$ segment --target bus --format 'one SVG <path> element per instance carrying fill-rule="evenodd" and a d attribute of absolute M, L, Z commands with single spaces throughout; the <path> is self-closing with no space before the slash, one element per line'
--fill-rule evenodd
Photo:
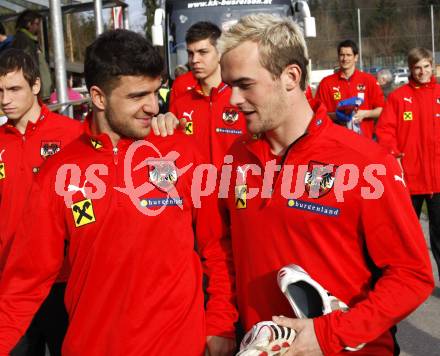
<path fill-rule="evenodd" d="M 185 35 L 190 26 L 199 21 L 208 21 L 217 24 L 222 30 L 226 30 L 238 21 L 240 17 L 255 13 L 269 13 L 293 18 L 301 27 L 306 37 L 316 37 L 315 19 L 310 15 L 310 11 L 306 1 L 278 0 L 209 0 L 205 1 L 191 0 L 164 0 L 154 14 L 154 23 L 152 27 L 152 43 L 157 46 L 164 46 L 168 74 L 173 78 L 174 74 L 174 68 L 178 65 L 186 64 L 188 60 L 186 49 Z"/>

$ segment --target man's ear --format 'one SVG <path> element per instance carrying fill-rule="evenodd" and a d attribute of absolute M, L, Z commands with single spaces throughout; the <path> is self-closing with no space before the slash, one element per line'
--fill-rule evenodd
<path fill-rule="evenodd" d="M 281 76 L 282 81 L 287 91 L 290 91 L 300 86 L 302 71 L 300 67 L 296 64 L 290 64 L 285 67 L 285 68 L 282 73 Z"/>
<path fill-rule="evenodd" d="M 31 88 L 32 92 L 34 95 L 38 95 L 41 89 L 41 81 L 39 77 L 37 77 L 34 84 L 33 84 Z"/>
<path fill-rule="evenodd" d="M 89 91 L 90 93 L 90 97 L 94 106 L 98 109 L 101 110 L 105 110 L 105 108 L 107 104 L 107 99 L 105 93 L 97 86 L 92 86 Z"/>

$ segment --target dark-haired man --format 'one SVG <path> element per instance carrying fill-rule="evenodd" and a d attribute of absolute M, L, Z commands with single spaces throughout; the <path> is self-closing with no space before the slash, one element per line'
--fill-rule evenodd
<path fill-rule="evenodd" d="M 338 44 L 337 51 L 338 51 L 339 69 L 336 73 L 326 77 L 320 83 L 315 97 L 326 106 L 329 115 L 332 119 L 336 119 L 335 113 L 338 103 L 342 100 L 354 97 L 362 99 L 363 103 L 359 106 L 359 110 L 355 113 L 352 119 L 353 121 L 348 127 L 368 138 L 373 138 L 374 124 L 381 112 L 384 105 L 384 97 L 379 84 L 374 76 L 356 69 L 356 64 L 358 60 L 358 49 L 356 43 L 351 40 L 346 40 Z"/>
<path fill-rule="evenodd" d="M 177 355 L 200 356 L 207 352 L 211 355 L 231 355 L 234 345 L 233 341 L 236 312 L 233 302 L 231 259 L 229 242 L 219 226 L 220 217 L 212 200 L 202 209 L 193 208 L 190 191 L 193 167 L 200 159 L 193 144 L 179 136 L 179 144 L 172 138 L 150 142 L 143 140 L 150 132 L 151 123 L 158 110 L 157 93 L 160 87 L 163 62 L 159 54 L 147 40 L 138 34 L 124 30 L 106 31 L 87 48 L 85 62 L 85 77 L 93 107 L 85 133 L 46 165 L 42 171 L 32 193 L 31 216 L 18 231 L 0 286 L 0 355 L 6 354 L 29 322 L 59 271 L 63 258 L 63 236 L 69 236 L 68 260 L 71 266 L 65 300 L 69 318 L 69 326 L 63 346 L 63 355 Z M 199 255 L 194 251 L 194 237 L 203 260 L 203 269 L 209 277 L 209 298 L 205 313 L 202 286 L 202 266 Z M 32 262 L 39 257 L 37 266 Z"/>
<path fill-rule="evenodd" d="M 52 112 L 38 100 L 41 83 L 37 66 L 29 55 L 18 49 L 8 49 L 0 55 L 0 106 L 9 121 L 0 129 L 0 276 L 2 275 L 4 266 L 10 250 L 14 235 L 20 222 L 24 218 L 23 213 L 32 198 L 30 194 L 31 186 L 43 163 L 51 156 L 55 154 L 80 135 L 82 128 L 80 123 Z M 60 355 L 62 342 L 67 325 L 67 317 L 63 304 L 63 299 L 67 270 L 65 270 L 58 277 L 50 295 L 43 307 L 36 316 L 26 335 L 16 349 L 14 355 L 45 355 L 45 342 L 53 355 Z"/>
<path fill-rule="evenodd" d="M 175 114 L 177 118 L 186 122 L 183 132 L 197 142 L 207 155 L 212 163 L 219 167 L 223 162 L 224 154 L 238 136 L 245 132 L 245 121 L 241 113 L 229 102 L 231 91 L 230 87 L 222 81 L 219 60 L 219 54 L 216 48 L 216 43 L 221 34 L 220 30 L 215 24 L 208 22 L 197 22 L 187 30 L 186 39 L 189 65 L 193 76 L 197 81 L 196 85 L 176 99 L 170 102 L 170 111 Z"/>
<path fill-rule="evenodd" d="M 19 16 L 16 23 L 16 32 L 15 37 L 11 45 L 11 47 L 23 50 L 33 58 L 39 68 L 41 83 L 41 87 L 40 96 L 43 98 L 49 97 L 51 92 L 52 82 L 49 66 L 39 43 L 39 36 L 41 27 L 42 15 L 33 10 L 24 10 Z"/>

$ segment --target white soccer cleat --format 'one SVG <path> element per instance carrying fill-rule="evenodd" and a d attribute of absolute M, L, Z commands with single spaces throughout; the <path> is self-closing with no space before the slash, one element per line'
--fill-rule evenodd
<path fill-rule="evenodd" d="M 246 334 L 241 342 L 240 349 L 236 356 L 281 356 L 285 354 L 294 340 L 296 334 L 294 330 L 287 327 L 280 326 L 270 321 L 264 321 L 254 325 Z"/>
<path fill-rule="evenodd" d="M 277 279 L 279 287 L 289 302 L 297 318 L 313 318 L 328 314 L 337 310 L 348 311 L 349 309 L 347 305 L 324 289 L 321 285 L 312 279 L 307 272 L 297 265 L 291 264 L 281 269 L 278 273 Z M 365 344 L 361 344 L 355 347 L 344 347 L 348 351 L 355 351 L 359 350 L 365 346 Z"/>
<path fill-rule="evenodd" d="M 312 318 L 327 314 L 340 309 L 347 311 L 348 307 L 346 304 L 330 294 L 318 283 L 311 278 L 300 266 L 292 264 L 281 269 L 278 273 L 278 284 L 281 290 L 288 300 L 295 314 L 299 318 Z"/>

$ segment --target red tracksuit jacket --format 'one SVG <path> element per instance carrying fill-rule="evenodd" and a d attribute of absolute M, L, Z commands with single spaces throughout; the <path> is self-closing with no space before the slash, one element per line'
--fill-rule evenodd
<path fill-rule="evenodd" d="M 376 130 L 378 142 L 396 156 L 402 156 L 401 161 L 409 189 L 411 194 L 428 194 L 440 192 L 440 86 L 433 77 L 430 83 L 421 85 L 412 80 L 407 84 L 397 89 L 390 94 L 384 109 L 379 119 Z"/>
<path fill-rule="evenodd" d="M 174 81 L 171 88 L 169 101 L 171 106 L 174 102 L 175 102 L 175 100 L 188 91 L 194 88 L 197 84 L 197 80 L 193 75 L 192 71 L 188 72 L 183 74 L 177 77 Z"/>
<path fill-rule="evenodd" d="M 94 137 L 85 134 L 49 162 L 41 172 L 32 194 L 33 199 L 29 207 L 30 217 L 19 229 L 0 286 L 0 355 L 6 355 L 18 340 L 46 295 L 60 268 L 63 258 L 63 240 L 66 235 L 69 240 L 69 259 L 71 271 L 67 285 L 65 300 L 70 322 L 63 346 L 63 355 L 107 355 L 178 355 L 198 356 L 203 354 L 207 335 L 233 336 L 237 314 L 233 304 L 230 246 L 226 234 L 221 231 L 217 210 L 209 203 L 202 209 L 193 208 L 190 193 L 193 166 L 184 175 L 178 170 L 199 159 L 190 143 L 178 145 L 171 139 L 155 142 L 157 149 L 143 146 L 132 155 L 132 160 L 125 160 L 132 141 L 122 139 L 114 149 L 107 134 Z M 168 194 L 151 183 L 159 177 L 154 171 L 161 154 L 166 157 L 176 147 L 181 155 L 172 159 L 178 168 L 166 170 L 166 177 L 172 177 L 176 191 L 175 200 L 167 199 Z M 199 258 L 204 260 L 203 266 L 209 279 L 208 292 L 210 296 L 205 316 L 202 285 L 202 266 Z M 132 183 L 137 190 L 131 199 L 123 190 Z M 72 204 L 58 194 L 71 192 Z M 150 209 L 156 216 L 142 214 L 141 208 Z M 58 169 L 67 163 L 67 176 Z M 200 256 L 194 250 L 196 236 Z M 183 210 L 176 203 L 182 204 Z"/>
<path fill-rule="evenodd" d="M 356 69 L 353 74 L 349 79 L 343 77 L 340 71 L 332 75 L 325 77 L 319 84 L 315 98 L 323 103 L 329 112 L 335 112 L 337 104 L 342 100 L 352 97 L 359 97 L 364 100 L 363 104 L 358 108 L 361 110 L 369 110 L 384 106 L 384 95 L 375 77 L 368 73 L 363 72 Z M 365 137 L 372 138 L 374 127 L 374 119 L 364 119 L 361 123 L 361 127 L 362 133 Z"/>
<path fill-rule="evenodd" d="M 29 122 L 23 135 L 15 127 L 9 124 L 0 127 L 0 246 L 0 275 L 7 257 L 14 234 L 22 217 L 23 211 L 33 198 L 29 195 L 32 183 L 40 168 L 47 158 L 65 147 L 83 131 L 82 124 L 69 118 L 50 111 L 46 106 L 42 105 L 39 119 L 35 123 Z"/>
<path fill-rule="evenodd" d="M 367 342 L 364 348 L 355 355 L 393 355 L 393 340 L 388 329 L 405 317 L 428 297 L 433 287 L 433 279 L 427 250 L 421 229 L 412 207 L 406 187 L 396 177 L 400 172 L 397 162 L 377 144 L 333 123 L 327 116 L 324 106 L 315 107 L 315 115 L 305 135 L 294 143 L 284 158 L 280 159 L 271 154 L 268 142 L 263 138 L 257 139 L 247 138 L 235 142 L 230 151 L 234 158 L 233 171 L 239 176 L 247 170 L 245 182 L 232 180 L 236 185 L 226 202 L 230 221 L 234 261 L 236 270 L 237 297 L 240 316 L 246 330 L 259 321 L 270 320 L 273 315 L 294 316 L 293 312 L 277 284 L 277 271 L 284 266 L 293 263 L 301 266 L 328 291 L 349 305 L 351 309 L 345 313 L 339 311 L 314 319 L 315 332 L 324 355 L 333 355 L 342 351 L 345 346 L 355 346 Z M 344 201 L 337 201 L 338 184 L 348 181 L 348 173 L 334 180 L 336 167 L 346 170 L 346 164 L 352 164 L 353 175 L 359 169 L 359 182 L 343 194 Z M 255 189 L 262 189 L 264 168 L 267 161 L 284 162 L 281 172 L 275 175 L 274 183 L 267 174 L 265 191 L 269 198 L 262 198 L 260 194 L 251 199 Z M 312 179 L 314 164 L 334 165 L 325 180 Z M 366 253 L 383 273 L 372 289 L 372 273 L 366 259 Z M 373 171 L 373 178 L 364 176 L 370 163 L 376 163 L 386 168 L 386 174 Z M 319 198 L 310 198 L 305 181 L 319 186 Z M 380 184 L 384 187 L 380 199 L 362 198 L 361 194 L 380 192 Z M 288 171 L 293 172 L 293 180 L 286 179 Z M 287 192 L 296 192 L 298 196 L 290 197 Z M 263 171 L 259 175 L 258 166 Z"/>
<path fill-rule="evenodd" d="M 219 168 L 223 163 L 223 159 L 225 154 L 234 141 L 241 135 L 246 132 L 246 122 L 241 112 L 229 103 L 231 92 L 231 88 L 222 82 L 218 88 L 213 88 L 210 96 L 205 96 L 202 91 L 199 85 L 179 97 L 175 102 L 171 102 L 170 111 L 174 113 L 178 119 L 186 119 L 186 126 L 178 135 L 185 134 L 190 136 L 198 147 L 209 156 L 210 162 Z"/>

